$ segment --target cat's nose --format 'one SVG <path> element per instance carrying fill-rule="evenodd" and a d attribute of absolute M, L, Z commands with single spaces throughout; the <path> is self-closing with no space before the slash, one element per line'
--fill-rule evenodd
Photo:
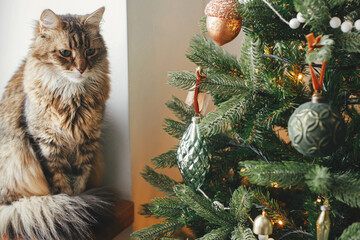
<path fill-rule="evenodd" d="M 79 60 L 75 60 L 75 66 L 78 71 L 82 74 L 86 69 L 86 61 L 83 59 L 77 59 Z"/>

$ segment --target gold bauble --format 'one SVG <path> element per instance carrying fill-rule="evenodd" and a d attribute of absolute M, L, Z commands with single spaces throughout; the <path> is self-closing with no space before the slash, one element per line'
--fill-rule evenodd
<path fill-rule="evenodd" d="M 208 32 L 210 36 L 217 44 L 221 46 L 231 41 L 236 38 L 239 33 L 241 29 L 242 23 L 241 17 L 237 11 L 239 4 L 238 0 L 213 0 L 209 2 L 205 9 L 205 13 L 207 16 L 206 24 Z"/>
<path fill-rule="evenodd" d="M 253 232 L 257 235 L 271 235 L 273 230 L 273 228 L 272 224 L 270 220 L 266 215 L 266 212 L 264 211 L 261 213 L 263 214 L 256 217 L 253 223 Z"/>
<path fill-rule="evenodd" d="M 324 205 L 322 206 L 321 207 L 321 212 L 318 219 L 316 224 L 317 230 L 317 240 L 327 240 L 329 239 L 330 229 L 330 223 L 331 225 L 329 214 L 329 206 L 325 205 Z"/>

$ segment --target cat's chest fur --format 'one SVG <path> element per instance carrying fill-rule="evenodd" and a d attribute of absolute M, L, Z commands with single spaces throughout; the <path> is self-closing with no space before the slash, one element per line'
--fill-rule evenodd
<path fill-rule="evenodd" d="M 25 109 L 29 124 L 28 126 L 30 133 L 40 140 L 46 142 L 47 140 L 49 144 L 55 144 L 62 148 L 71 150 L 77 146 L 85 143 L 86 140 L 90 138 L 98 138 L 100 133 L 100 126 L 102 118 L 103 107 L 98 104 L 91 99 L 85 99 L 87 98 L 91 98 L 91 96 L 81 95 L 75 96 L 70 99 L 61 99 L 61 97 L 55 97 L 51 99 L 32 99 L 30 93 L 25 103 Z"/>
<path fill-rule="evenodd" d="M 98 87 L 80 86 L 75 85 L 66 79 L 46 79 L 50 74 L 38 74 L 42 71 L 32 71 L 24 77 L 24 87 L 25 97 L 23 109 L 27 124 L 27 129 L 31 145 L 38 158 L 50 187 L 52 193 L 57 193 L 64 192 L 68 194 L 78 193 L 84 190 L 85 185 L 96 157 L 101 150 L 100 143 L 101 124 L 109 88 L 107 77 Z"/>

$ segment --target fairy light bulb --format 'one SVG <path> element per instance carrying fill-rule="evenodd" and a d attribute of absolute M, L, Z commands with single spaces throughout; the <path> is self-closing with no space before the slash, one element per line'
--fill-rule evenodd
<path fill-rule="evenodd" d="M 278 224 L 282 226 L 284 224 L 282 220 L 280 220 L 279 219 Z"/>
<path fill-rule="evenodd" d="M 303 78 L 304 77 L 302 73 L 299 73 L 297 77 L 297 78 L 300 82 Z"/>

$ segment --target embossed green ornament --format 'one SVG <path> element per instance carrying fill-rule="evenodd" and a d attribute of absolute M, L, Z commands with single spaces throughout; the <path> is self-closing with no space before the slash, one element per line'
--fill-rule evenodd
<path fill-rule="evenodd" d="M 288 124 L 288 131 L 290 139 L 295 149 L 304 155 L 311 157 L 322 157 L 327 156 L 334 152 L 340 146 L 344 143 L 345 136 L 344 123 L 343 119 L 340 113 L 331 106 L 329 104 L 323 103 L 323 97 L 319 94 L 315 94 L 310 102 L 305 103 L 299 106 L 294 112 L 290 118 Z"/>
<path fill-rule="evenodd" d="M 180 141 L 179 146 L 177 152 L 178 167 L 186 185 L 190 186 L 195 190 L 200 188 L 204 182 L 205 176 L 209 170 L 210 167 L 209 162 L 209 155 L 207 151 L 207 147 L 205 139 L 202 139 L 199 128 L 200 117 L 193 117 L 192 122 L 184 133 Z"/>

